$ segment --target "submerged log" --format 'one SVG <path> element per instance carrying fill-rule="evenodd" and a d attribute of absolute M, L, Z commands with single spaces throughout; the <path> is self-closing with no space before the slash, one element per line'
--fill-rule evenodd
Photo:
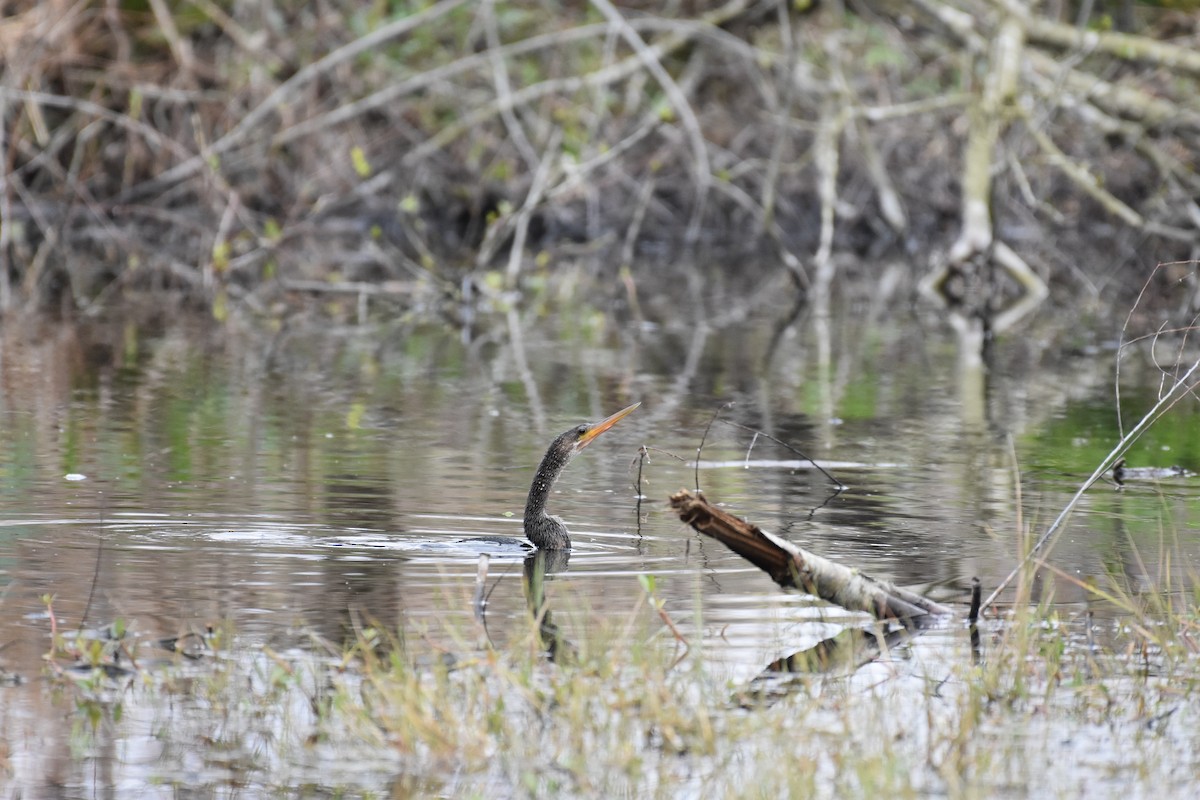
<path fill-rule="evenodd" d="M 928 617 L 952 614 L 949 608 L 917 594 L 816 555 L 712 505 L 701 495 L 684 489 L 671 496 L 670 503 L 683 521 L 699 532 L 718 540 L 765 572 L 781 587 L 800 590 L 852 611 L 863 611 L 880 620 L 895 620 L 907 625 L 921 625 Z"/>

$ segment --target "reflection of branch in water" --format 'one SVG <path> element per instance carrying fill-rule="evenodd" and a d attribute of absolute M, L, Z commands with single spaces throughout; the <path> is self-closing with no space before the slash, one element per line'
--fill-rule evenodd
<path fill-rule="evenodd" d="M 779 319 L 774 328 L 763 358 L 762 367 L 762 374 L 768 374 L 774 356 L 786 332 L 799 318 L 802 311 L 808 306 L 808 297 L 802 288 L 797 294 L 792 307 L 788 313 Z"/>
<path fill-rule="evenodd" d="M 802 677 L 839 673 L 849 673 L 873 661 L 881 655 L 906 642 L 914 635 L 911 631 L 901 628 L 885 631 L 877 626 L 869 628 L 848 628 L 808 649 L 797 652 L 768 664 L 736 697 L 736 702 L 743 706 L 767 704 L 786 696 L 792 688 L 805 684 Z"/>
<path fill-rule="evenodd" d="M 730 420 L 721 420 L 727 424 L 751 432 L 755 435 L 747 449 L 746 460 L 748 466 L 751 452 L 760 435 L 783 447 L 811 464 L 827 478 L 834 486 L 834 491 L 819 505 L 809 510 L 808 518 L 813 517 L 817 511 L 824 507 L 848 487 L 837 479 L 813 459 L 798 449 L 767 433 Z M 694 464 L 695 476 L 695 492 L 700 493 L 699 471 L 701 464 L 702 449 L 712 426 L 717 420 L 722 411 L 734 405 L 734 402 L 727 402 L 716 410 L 707 425 L 696 452 L 696 456 Z"/>
<path fill-rule="evenodd" d="M 635 461 L 639 467 L 635 489 L 637 522 L 637 532 L 641 538 L 641 510 L 642 502 L 646 497 L 643 487 L 643 465 L 649 461 L 649 452 L 652 451 L 666 455 L 687 465 L 687 458 L 658 447 L 641 445 L 636 459 L 630 463 L 631 468 Z"/>
<path fill-rule="evenodd" d="M 648 451 L 645 445 L 640 445 L 638 452 L 637 463 L 638 469 L 635 487 L 636 506 L 635 511 L 636 529 L 639 539 L 643 538 L 641 527 L 642 517 L 641 513 L 642 501 L 645 497 L 642 487 L 643 468 L 644 464 L 648 459 Z"/>
<path fill-rule="evenodd" d="M 811 508 L 807 516 L 807 520 L 811 520 L 816 514 L 819 511 L 829 504 L 833 499 L 841 494 L 846 489 L 845 485 L 839 486 L 830 493 L 823 502 L 818 505 Z"/>
<path fill-rule="evenodd" d="M 486 632 L 485 612 L 487 596 L 491 593 L 485 592 L 487 583 L 490 554 L 484 553 L 479 556 L 473 601 L 474 614 L 477 620 L 483 625 Z"/>
<path fill-rule="evenodd" d="M 706 427 L 696 451 L 695 470 L 695 492 L 700 493 L 699 472 L 702 450 L 712 426 L 722 411 L 734 405 L 733 401 L 730 401 L 717 408 L 710 419 Z"/>
<path fill-rule="evenodd" d="M 524 347 L 521 323 L 516 311 L 510 308 L 506 315 L 507 324 L 514 363 L 520 379 L 525 389 L 534 423 L 535 429 L 539 434 L 543 433 L 545 428 L 545 415 L 537 385 L 527 361 Z"/>
<path fill-rule="evenodd" d="M 645 423 L 650 430 L 669 419 L 687 401 L 692 400 L 691 384 L 700 366 L 702 357 L 710 331 L 708 323 L 701 317 L 694 322 L 692 330 L 692 337 L 680 372 L 676 374 L 669 387 L 662 391 L 652 409 L 649 410 L 649 418 L 643 417 Z"/>
<path fill-rule="evenodd" d="M 550 661 L 558 664 L 561 659 L 572 661 L 576 659 L 577 649 L 561 635 L 558 627 L 553 621 L 551 613 L 546 603 L 545 588 L 545 575 L 566 570 L 570 555 L 570 550 L 539 550 L 524 560 L 524 584 L 526 599 L 534 619 L 538 627 L 538 635 Z"/>
<path fill-rule="evenodd" d="M 980 636 L 977 623 L 981 604 L 981 580 L 976 576 L 972 580 L 970 608 L 968 615 L 970 644 L 973 664 L 979 665 L 982 661 L 982 654 Z"/>
<path fill-rule="evenodd" d="M 495 646 L 488 628 L 486 610 L 492 593 L 500 584 L 508 570 L 507 568 L 492 585 L 490 589 L 486 588 L 490 558 L 489 554 L 481 554 L 480 561 L 477 571 L 474 604 L 475 615 L 490 645 L 494 648 Z"/>
<path fill-rule="evenodd" d="M 731 420 L 722 420 L 725 424 L 730 425 L 755 434 L 755 437 L 761 436 L 770 440 L 810 463 L 826 477 L 837 488 L 834 496 L 847 488 L 845 484 L 836 478 L 826 470 L 817 462 L 799 449 L 767 433 Z M 750 456 L 747 452 L 747 461 Z"/>

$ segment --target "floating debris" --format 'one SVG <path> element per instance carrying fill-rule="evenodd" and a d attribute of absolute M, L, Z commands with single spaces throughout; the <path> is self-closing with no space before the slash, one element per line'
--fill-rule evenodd
<path fill-rule="evenodd" d="M 1121 458 L 1113 465 L 1112 476 L 1118 487 L 1124 486 L 1126 481 L 1153 480 L 1182 477 L 1193 477 L 1197 474 L 1179 466 L 1163 467 L 1130 467 L 1126 465 L 1126 458 Z"/>

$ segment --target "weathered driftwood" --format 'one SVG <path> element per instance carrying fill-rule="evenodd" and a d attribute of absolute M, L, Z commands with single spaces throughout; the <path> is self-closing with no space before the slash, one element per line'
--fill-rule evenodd
<path fill-rule="evenodd" d="M 781 587 L 798 589 L 849 610 L 866 612 L 881 620 L 896 620 L 907 624 L 920 624 L 927 617 L 953 613 L 950 609 L 917 594 L 816 555 L 712 505 L 701 495 L 684 489 L 671 496 L 670 503 L 681 519 L 702 534 L 715 538 L 768 574 Z"/>

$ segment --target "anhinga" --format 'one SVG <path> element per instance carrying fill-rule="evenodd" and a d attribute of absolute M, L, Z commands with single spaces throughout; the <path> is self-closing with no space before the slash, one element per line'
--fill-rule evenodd
<path fill-rule="evenodd" d="M 524 515 L 524 531 L 530 542 L 538 548 L 544 550 L 567 550 L 571 546 L 567 528 L 560 518 L 546 514 L 545 507 L 549 494 L 555 482 L 566 466 L 575 455 L 599 436 L 640 406 L 640 401 L 594 424 L 581 424 L 566 431 L 555 438 L 546 452 L 538 468 L 530 488 Z"/>

